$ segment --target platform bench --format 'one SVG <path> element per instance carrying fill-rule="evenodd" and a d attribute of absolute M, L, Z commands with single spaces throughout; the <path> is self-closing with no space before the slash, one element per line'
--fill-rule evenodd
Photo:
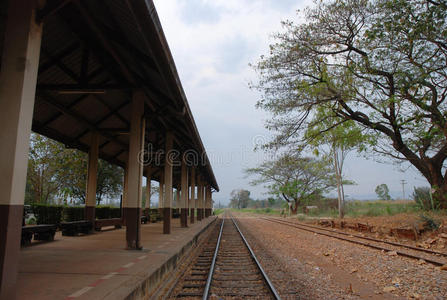
<path fill-rule="evenodd" d="M 60 227 L 62 231 L 62 235 L 65 236 L 75 236 L 79 234 L 79 233 L 88 234 L 91 232 L 93 226 L 91 222 L 86 220 L 82 220 L 80 221 L 64 222 L 60 223 Z"/>
<path fill-rule="evenodd" d="M 109 219 L 101 219 L 95 220 L 95 230 L 100 232 L 102 227 L 111 226 L 115 226 L 116 229 L 122 228 L 123 222 L 121 218 L 113 218 Z"/>
<path fill-rule="evenodd" d="M 52 225 L 41 224 L 41 225 L 22 226 L 21 245 L 23 246 L 30 245 L 33 235 L 35 240 L 40 240 L 53 241 L 57 227 L 56 225 Z"/>

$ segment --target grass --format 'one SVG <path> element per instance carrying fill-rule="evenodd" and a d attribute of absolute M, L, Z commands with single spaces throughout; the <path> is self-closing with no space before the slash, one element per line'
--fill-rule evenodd
<path fill-rule="evenodd" d="M 219 215 L 223 213 L 224 211 L 224 209 L 220 208 L 216 209 L 214 209 L 214 215 Z"/>
<path fill-rule="evenodd" d="M 346 216 L 354 217 L 367 216 L 391 216 L 402 213 L 414 213 L 422 211 L 415 202 L 409 201 L 383 201 L 350 201 L 346 203 L 345 208 L 346 212 Z"/>
<path fill-rule="evenodd" d="M 232 208 L 231 211 L 237 212 L 252 213 L 258 214 L 275 215 L 280 215 L 280 209 L 266 208 L 259 208 L 253 209 L 255 208 L 250 208 L 236 209 Z"/>
<path fill-rule="evenodd" d="M 370 201 L 360 201 L 356 200 L 346 202 L 345 207 L 345 216 L 350 217 L 375 216 L 391 216 L 403 213 L 424 213 L 414 201 L 384 201 L 380 200 Z M 334 218 L 338 217 L 338 210 L 336 209 L 319 208 L 311 210 L 307 215 L 298 214 L 302 218 L 309 217 L 323 217 Z M 263 208 L 253 209 L 247 208 L 245 209 L 232 209 L 232 211 L 273 215 L 280 215 L 280 209 Z"/>

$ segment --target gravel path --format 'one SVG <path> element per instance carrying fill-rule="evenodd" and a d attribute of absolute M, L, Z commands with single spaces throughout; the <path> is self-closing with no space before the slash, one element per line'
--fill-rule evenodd
<path fill-rule="evenodd" d="M 239 214 L 241 228 L 255 249 L 272 280 L 280 292 L 298 292 L 296 299 L 447 299 L 447 272 L 437 267 L 410 259 L 390 255 L 362 246 L 303 231 L 297 229 L 255 218 L 249 218 Z M 284 273 L 289 277 L 285 280 Z M 265 254 L 260 253 L 265 250 Z"/>

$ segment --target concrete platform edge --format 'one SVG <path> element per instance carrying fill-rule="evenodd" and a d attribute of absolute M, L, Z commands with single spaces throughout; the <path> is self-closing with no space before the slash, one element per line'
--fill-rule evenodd
<path fill-rule="evenodd" d="M 163 280 L 165 275 L 174 270 L 178 262 L 193 246 L 197 244 L 200 236 L 213 224 L 214 224 L 218 217 L 216 216 L 213 221 L 209 223 L 203 228 L 186 244 L 175 254 L 170 257 L 167 261 L 154 272 L 150 274 L 137 285 L 133 289 L 124 299 L 126 300 L 147 299 L 154 291 L 158 287 L 159 283 Z"/>

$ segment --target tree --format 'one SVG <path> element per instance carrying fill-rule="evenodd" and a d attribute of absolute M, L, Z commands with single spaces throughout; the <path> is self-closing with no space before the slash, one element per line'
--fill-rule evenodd
<path fill-rule="evenodd" d="M 446 110 L 447 82 L 447 45 L 445 36 L 447 15 L 447 2 L 426 0 L 338 0 L 334 1 L 319 1 L 314 8 L 306 10 L 304 24 L 296 24 L 291 21 L 282 22 L 286 31 L 276 35 L 276 42 L 270 48 L 270 55 L 261 58 L 255 66 L 260 78 L 259 82 L 251 86 L 262 91 L 262 97 L 257 106 L 273 113 L 274 118 L 266 124 L 267 128 L 279 132 L 271 144 L 282 144 L 286 141 L 301 138 L 305 130 L 323 122 L 322 118 L 314 118 L 316 110 L 323 105 L 338 122 L 319 130 L 325 133 L 348 121 L 353 121 L 362 128 L 367 136 L 369 149 L 392 158 L 396 161 L 409 162 L 424 176 L 435 190 L 434 195 L 440 208 L 447 208 L 447 177 L 445 163 L 447 156 L 447 117 Z"/>
<path fill-rule="evenodd" d="M 264 184 L 271 194 L 283 197 L 291 206 L 292 213 L 296 214 L 299 205 L 311 199 L 320 195 L 327 190 L 335 186 L 335 178 L 333 170 L 328 161 L 307 157 L 300 157 L 295 154 L 289 154 L 287 153 L 282 155 L 275 160 L 270 161 L 266 161 L 256 168 L 251 168 L 244 170 L 248 176 L 256 176 L 257 178 L 250 182 L 254 185 Z"/>
<path fill-rule="evenodd" d="M 150 198 L 152 198 L 152 196 L 158 194 L 159 192 L 159 186 L 151 183 L 150 194 Z M 147 190 L 146 186 L 143 186 L 142 189 L 142 207 L 145 207 L 146 199 L 146 194 Z"/>
<path fill-rule="evenodd" d="M 366 138 L 361 132 L 361 128 L 352 121 L 341 122 L 340 118 L 334 118 L 331 114 L 331 110 L 322 105 L 317 109 L 315 118 L 322 121 L 307 129 L 304 134 L 303 141 L 297 145 L 301 152 L 307 147 L 311 147 L 317 155 L 322 151 L 331 162 L 334 168 L 336 180 L 338 199 L 338 209 L 340 218 L 344 218 L 344 204 L 345 200 L 344 191 L 344 184 L 354 184 L 354 182 L 343 179 L 343 168 L 345 160 L 349 152 L 356 148 L 362 148 L 362 143 Z M 336 126 L 329 131 L 324 129 L 336 125 Z"/>
<path fill-rule="evenodd" d="M 77 200 L 82 203 L 85 203 L 86 182 L 87 172 L 87 154 L 73 149 L 68 149 L 62 144 L 40 135 L 32 133 L 30 141 L 30 147 L 28 164 L 27 185 L 26 194 L 25 198 L 30 202 L 41 203 L 48 203 L 57 198 Z M 123 169 L 100 159 L 98 162 L 97 183 L 96 199 L 98 206 L 104 197 L 116 197 L 122 189 L 123 177 Z"/>
<path fill-rule="evenodd" d="M 240 189 L 236 189 L 231 192 L 230 206 L 234 208 L 238 208 L 239 209 L 243 208 L 247 208 L 250 201 L 250 193 L 248 190 Z"/>
<path fill-rule="evenodd" d="M 63 185 L 63 180 L 67 170 L 63 164 L 64 162 L 63 157 L 64 147 L 60 144 L 37 134 L 32 134 L 30 138 L 30 146 L 27 176 L 27 194 L 25 197 L 29 203 L 49 203 L 54 199 Z"/>
<path fill-rule="evenodd" d="M 380 200 L 391 200 L 391 198 L 389 194 L 389 189 L 387 185 L 385 184 L 380 184 L 375 188 L 375 192 Z"/>

